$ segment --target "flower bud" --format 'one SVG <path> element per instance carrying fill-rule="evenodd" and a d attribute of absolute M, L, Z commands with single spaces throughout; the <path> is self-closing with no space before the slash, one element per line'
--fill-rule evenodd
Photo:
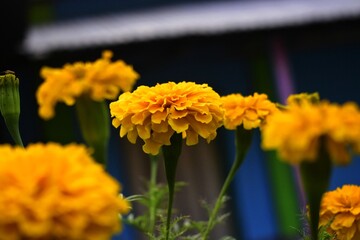
<path fill-rule="evenodd" d="M 0 110 L 9 131 L 16 144 L 23 146 L 19 131 L 20 102 L 19 87 L 19 79 L 16 77 L 14 72 L 7 70 L 0 76 Z"/>

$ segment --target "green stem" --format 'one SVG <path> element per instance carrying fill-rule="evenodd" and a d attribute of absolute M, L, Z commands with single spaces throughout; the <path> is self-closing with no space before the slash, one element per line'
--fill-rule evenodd
<path fill-rule="evenodd" d="M 23 143 L 21 137 L 19 129 L 19 115 L 15 114 L 8 114 L 6 118 L 3 119 L 5 119 L 5 123 L 11 136 L 13 139 L 16 145 L 23 147 Z"/>
<path fill-rule="evenodd" d="M 327 190 L 330 179 L 332 167 L 331 160 L 325 146 L 325 140 L 323 137 L 320 141 L 319 157 L 313 162 L 305 161 L 301 163 L 300 168 L 302 181 L 303 185 L 307 198 L 309 207 L 310 214 L 310 218 L 311 240 L 318 240 L 318 231 L 319 215 L 322 197 L 322 196 Z"/>
<path fill-rule="evenodd" d="M 235 132 L 235 137 L 236 153 L 235 159 L 229 172 L 219 194 L 214 207 L 212 211 L 205 231 L 202 236 L 202 240 L 207 240 L 211 230 L 214 228 L 217 216 L 223 202 L 223 199 L 237 171 L 241 165 L 244 159 L 248 149 L 251 143 L 252 135 L 252 130 L 245 130 L 242 126 L 238 126 Z"/>
<path fill-rule="evenodd" d="M 158 161 L 159 155 L 153 156 L 155 155 L 150 155 L 151 164 L 150 169 L 150 179 L 149 192 L 150 196 L 149 221 L 149 225 L 148 232 L 153 233 L 155 229 L 156 215 L 157 202 L 155 194 L 156 194 L 156 190 L 157 180 L 156 182 L 157 175 Z"/>
<path fill-rule="evenodd" d="M 168 240 L 169 238 L 170 229 L 170 225 L 172 213 L 173 202 L 174 196 L 175 180 L 177 163 L 181 152 L 182 142 L 182 136 L 179 134 L 175 134 L 171 137 L 170 142 L 171 140 L 171 145 L 169 146 L 163 146 L 162 149 L 163 154 L 164 158 L 165 168 L 167 181 L 169 193 L 168 206 L 167 214 L 166 231 L 166 238 L 164 239 Z"/>

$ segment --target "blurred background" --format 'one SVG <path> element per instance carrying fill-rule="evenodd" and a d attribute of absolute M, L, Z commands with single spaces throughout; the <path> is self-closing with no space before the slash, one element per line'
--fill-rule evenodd
<path fill-rule="evenodd" d="M 16 72 L 21 82 L 20 87 L 22 103 L 20 125 L 24 143 L 54 141 L 65 143 L 82 140 L 79 136 L 79 129 L 72 109 L 58 103 L 55 118 L 45 122 L 38 117 L 35 92 L 41 81 L 39 71 L 42 66 L 61 67 L 64 63 L 79 61 L 93 61 L 101 56 L 102 50 L 109 49 L 114 52 L 114 59 L 122 59 L 133 67 L 142 76 L 136 85 L 152 85 L 169 81 L 191 81 L 208 84 L 221 95 L 237 92 L 247 95 L 254 92 L 267 93 L 272 101 L 284 102 L 288 94 L 300 92 L 319 92 L 321 97 L 336 102 L 354 101 L 360 104 L 360 2 L 356 0 L 242 0 L 234 1 L 184 0 L 13 0 L 0 2 L 1 18 L 0 70 L 10 69 Z M 278 161 L 275 154 L 261 151 L 259 146 L 260 138 L 258 133 L 247 157 L 231 186 L 229 194 L 231 198 L 226 209 L 231 215 L 226 222 L 216 228 L 211 239 L 218 239 L 224 235 L 230 235 L 237 239 L 252 240 L 264 240 L 299 239 L 298 231 L 301 227 L 304 208 L 304 202 L 299 185 L 297 170 Z M 201 200 L 214 202 L 234 156 L 233 133 L 222 128 L 214 141 L 208 144 L 203 141 L 192 147 L 184 147 L 178 167 L 177 180 L 188 182 L 188 186 L 177 194 L 176 208 L 198 220 L 205 219 L 205 211 L 199 207 Z M 132 145 L 125 139 L 119 139 L 117 129 L 112 129 L 109 171 L 122 182 L 125 195 L 141 193 L 149 173 L 149 160 L 141 150 L 141 145 Z M 334 189 L 345 184 L 360 184 L 360 159 L 355 159 L 349 167 L 335 167 L 329 189 Z M 126 226 L 122 234 L 113 238 L 120 240 L 141 239 L 134 230 Z M 5 126 L 1 120 L 0 139 L 2 143 L 10 141 Z"/>

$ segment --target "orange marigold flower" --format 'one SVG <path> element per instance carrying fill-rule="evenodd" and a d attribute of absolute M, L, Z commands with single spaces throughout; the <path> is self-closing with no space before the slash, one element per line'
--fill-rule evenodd
<path fill-rule="evenodd" d="M 327 192 L 323 196 L 320 213 L 319 227 L 324 226 L 329 226 L 327 230 L 330 233 L 336 235 L 336 239 L 341 240 L 355 240 L 360 239 L 360 187 L 353 185 L 345 185 L 340 188 L 335 189 L 337 190 Z"/>
<path fill-rule="evenodd" d="M 65 146 L 53 143 L 47 144 L 37 144 L 29 145 L 26 149 L 7 145 L 0 146 L 0 239 L 5 240 L 34 239 L 32 240 L 51 239 L 78 240 L 106 240 L 121 229 L 119 217 L 129 211 L 129 203 L 119 195 L 120 185 L 112 177 L 107 174 L 101 165 L 95 163 L 84 146 L 72 144 Z"/>
<path fill-rule="evenodd" d="M 232 94 L 225 96 L 221 98 L 222 102 L 222 106 L 224 109 L 224 124 L 225 128 L 232 130 L 236 129 L 236 127 L 242 124 L 244 128 L 250 130 L 250 129 L 259 127 L 263 123 L 267 116 L 271 114 L 277 110 L 276 105 L 269 100 L 266 94 L 262 94 L 254 93 L 254 95 L 247 96 L 245 97 L 240 94 Z"/>
<path fill-rule="evenodd" d="M 40 74 L 44 81 L 38 88 L 36 95 L 39 106 L 39 115 L 45 119 L 51 119 L 54 115 L 54 109 L 57 102 L 63 102 L 68 105 L 73 105 L 78 97 L 83 94 L 89 95 L 93 100 L 98 101 L 106 99 L 114 99 L 118 96 L 120 91 L 126 92 L 131 90 L 139 75 L 135 72 L 131 66 L 120 60 L 111 63 L 112 51 L 104 51 L 101 58 L 93 62 L 76 62 L 73 64 L 65 64 L 63 68 L 57 68 L 43 67 Z"/>
<path fill-rule="evenodd" d="M 347 164 L 350 160 L 350 154 L 349 147 L 353 153 L 359 153 L 360 139 L 360 112 L 356 104 L 352 103 L 347 103 L 343 105 L 334 104 L 324 101 L 314 104 L 305 101 L 300 104 L 290 104 L 286 110 L 277 112 L 270 117 L 268 119 L 262 130 L 262 147 L 267 150 L 276 149 L 283 160 L 296 164 L 302 161 L 313 161 L 317 159 L 320 139 L 324 139 L 326 148 L 333 162 L 337 164 Z"/>
<path fill-rule="evenodd" d="M 223 113 L 221 106 L 220 96 L 211 88 L 206 84 L 198 84 L 191 82 L 179 82 L 181 83 L 167 82 L 169 83 L 158 84 L 153 87 L 141 86 L 131 93 L 125 93 L 121 95 L 118 100 L 110 104 L 110 108 L 111 116 L 114 117 L 112 123 L 114 127 L 120 127 L 120 137 L 127 135 L 128 140 L 134 144 L 139 136 L 145 143 L 143 147 L 144 152 L 155 155 L 159 153 L 161 145 L 170 145 L 170 138 L 174 133 L 181 134 L 187 145 L 193 145 L 198 143 L 198 136 L 205 138 L 208 142 L 212 140 L 216 137 L 216 129 L 222 125 Z"/>

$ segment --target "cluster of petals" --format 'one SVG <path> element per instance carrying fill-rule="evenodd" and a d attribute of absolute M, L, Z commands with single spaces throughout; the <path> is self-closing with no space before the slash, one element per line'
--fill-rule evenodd
<path fill-rule="evenodd" d="M 324 141 L 325 147 L 333 162 L 337 164 L 347 164 L 351 159 L 351 153 L 360 154 L 360 112 L 358 107 L 355 103 L 349 102 L 342 105 L 334 104 L 324 101 L 320 101 L 316 104 L 309 101 L 304 101 L 299 104 L 290 103 L 285 110 L 277 112 L 268 118 L 262 130 L 262 147 L 267 150 L 277 150 L 281 158 L 285 161 L 295 164 L 305 161 L 313 161 L 317 159 L 319 153 L 320 141 Z"/>
<path fill-rule="evenodd" d="M 115 179 L 108 175 L 100 164 L 95 163 L 84 146 L 73 144 L 62 146 L 55 143 L 42 144 L 38 143 L 30 145 L 26 148 L 14 147 L 7 145 L 0 145 L 0 240 L 14 240 L 29 239 L 36 240 L 51 239 L 74 240 L 108 240 L 115 233 L 121 230 L 120 219 L 121 214 L 129 212 L 129 203 L 118 193 L 121 189 L 119 184 Z"/>
<path fill-rule="evenodd" d="M 49 119 L 53 117 L 55 112 L 54 108 L 58 102 L 62 102 L 68 105 L 72 105 L 76 102 L 76 98 L 82 95 L 86 95 L 97 102 L 106 99 L 114 99 L 118 96 L 120 91 L 126 92 L 131 90 L 139 76 L 133 69 L 132 66 L 127 65 L 124 61 L 120 60 L 113 62 L 111 61 L 112 55 L 112 51 L 104 51 L 101 58 L 93 62 L 76 62 L 72 64 L 66 64 L 61 68 L 42 67 L 40 74 L 44 81 L 38 88 L 36 95 L 39 106 L 39 115 L 45 119 Z"/>
<path fill-rule="evenodd" d="M 330 191 L 324 194 L 321 205 L 319 227 L 327 227 L 327 231 L 331 234 L 336 236 L 336 239 L 341 240 L 355 240 L 360 239 L 360 187 L 355 185 L 345 185 L 333 191 Z"/>
<path fill-rule="evenodd" d="M 134 144 L 139 136 L 144 142 L 143 149 L 146 154 L 158 155 L 161 146 L 166 145 L 170 145 L 170 139 L 173 134 L 181 134 L 187 145 L 194 145 L 198 143 L 198 135 L 210 142 L 216 137 L 216 129 L 222 126 L 223 114 L 220 97 L 213 89 L 206 84 L 197 84 L 193 82 L 179 82 L 181 83 L 168 82 L 151 87 L 145 86 L 141 86 L 131 93 L 125 93 L 119 96 L 118 100 L 110 104 L 110 111 L 113 118 L 112 124 L 116 128 L 120 126 L 120 137 L 127 135 L 128 140 Z"/>
<path fill-rule="evenodd" d="M 271 102 L 266 94 L 262 94 L 254 93 L 253 95 L 247 96 L 243 96 L 240 94 L 232 94 L 225 96 L 221 98 L 222 102 L 222 106 L 224 110 L 224 126 L 226 129 L 233 130 L 237 128 L 238 126 L 243 125 L 244 128 L 248 130 L 255 128 L 260 127 L 267 117 L 278 110 L 275 104 Z"/>

